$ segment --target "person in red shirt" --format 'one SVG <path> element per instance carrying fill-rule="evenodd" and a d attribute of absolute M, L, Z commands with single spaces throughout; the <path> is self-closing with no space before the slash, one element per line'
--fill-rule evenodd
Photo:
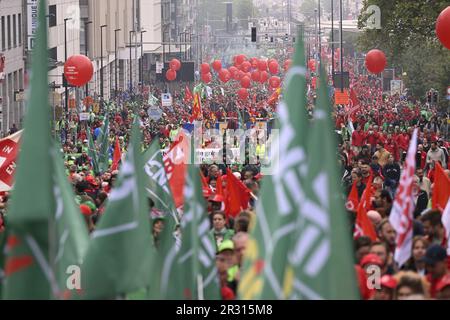
<path fill-rule="evenodd" d="M 368 129 L 368 131 L 366 135 L 366 142 L 370 145 L 372 154 L 374 152 L 376 145 L 379 139 L 379 133 L 374 130 L 372 125 L 370 125 Z"/>
<path fill-rule="evenodd" d="M 360 124 L 357 129 L 352 134 L 352 145 L 354 148 L 356 154 L 360 152 L 363 145 L 364 145 L 364 141 L 366 136 L 365 132 L 362 130 L 362 126 Z"/>
<path fill-rule="evenodd" d="M 438 244 L 433 244 L 427 249 L 426 254 L 424 259 L 428 273 L 426 277 L 427 280 L 430 284 L 430 294 L 431 298 L 436 298 L 437 292 L 437 286 L 441 280 L 445 275 L 449 274 L 447 262 L 447 255 L 446 251 L 443 247 Z"/>

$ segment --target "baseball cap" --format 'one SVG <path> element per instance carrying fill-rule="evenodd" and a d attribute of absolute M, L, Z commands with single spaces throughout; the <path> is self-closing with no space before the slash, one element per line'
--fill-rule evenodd
<path fill-rule="evenodd" d="M 383 264 L 382 260 L 375 254 L 367 254 L 361 259 L 360 266 L 363 267 L 368 264 L 373 264 L 381 267 Z"/>
<path fill-rule="evenodd" d="M 395 289 L 397 285 L 397 282 L 393 276 L 389 275 L 385 275 L 381 277 L 380 282 L 381 286 L 387 287 L 387 288 L 391 289 Z"/>
<path fill-rule="evenodd" d="M 81 204 L 79 207 L 82 214 L 86 216 L 90 216 L 92 214 L 92 210 L 91 209 L 88 205 L 84 204 Z"/>
<path fill-rule="evenodd" d="M 426 254 L 424 258 L 425 263 L 432 266 L 436 264 L 438 262 L 443 261 L 447 259 L 447 254 L 445 249 L 439 245 L 437 244 L 433 244 L 427 249 Z"/>
<path fill-rule="evenodd" d="M 218 248 L 218 253 L 220 253 L 226 250 L 234 250 L 234 244 L 232 240 L 227 239 L 227 240 L 222 241 Z"/>

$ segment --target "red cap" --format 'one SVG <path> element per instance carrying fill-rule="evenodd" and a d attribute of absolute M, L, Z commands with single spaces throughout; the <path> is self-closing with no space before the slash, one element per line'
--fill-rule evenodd
<path fill-rule="evenodd" d="M 80 210 L 82 214 L 88 216 L 92 214 L 92 211 L 90 207 L 84 204 L 81 204 L 80 206 Z"/>
<path fill-rule="evenodd" d="M 383 286 L 391 289 L 395 289 L 397 285 L 397 282 L 392 276 L 388 275 L 384 275 L 383 277 L 382 275 L 380 282 L 381 286 Z"/>
<path fill-rule="evenodd" d="M 450 285 L 450 274 L 446 274 L 438 283 L 436 286 L 436 290 L 439 292 L 440 291 L 446 287 Z"/>
<path fill-rule="evenodd" d="M 361 267 L 363 267 L 368 264 L 374 264 L 380 266 L 384 265 L 383 264 L 382 260 L 375 254 L 367 254 L 362 258 L 360 263 Z"/>

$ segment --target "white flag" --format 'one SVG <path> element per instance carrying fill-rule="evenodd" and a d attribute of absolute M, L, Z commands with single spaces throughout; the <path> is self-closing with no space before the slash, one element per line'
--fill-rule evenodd
<path fill-rule="evenodd" d="M 404 168 L 401 175 L 400 184 L 397 190 L 395 199 L 390 216 L 389 220 L 393 227 L 397 233 L 396 240 L 396 248 L 394 258 L 400 267 L 410 258 L 412 249 L 413 227 L 413 215 L 415 204 L 413 192 L 415 168 L 415 158 L 417 146 L 417 129 L 415 129 L 409 147 Z"/>
<path fill-rule="evenodd" d="M 442 223 L 445 229 L 445 233 L 447 241 L 447 255 L 450 255 L 450 199 L 449 199 L 442 215 Z"/>

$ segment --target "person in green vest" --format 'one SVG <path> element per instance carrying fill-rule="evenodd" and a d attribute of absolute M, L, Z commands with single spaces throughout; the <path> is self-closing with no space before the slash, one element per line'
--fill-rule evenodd
<path fill-rule="evenodd" d="M 222 242 L 226 240 L 231 240 L 234 235 L 234 230 L 226 228 L 226 216 L 224 212 L 222 211 L 215 211 L 212 216 L 213 227 L 210 233 L 216 245 L 216 249 L 218 249 Z"/>

